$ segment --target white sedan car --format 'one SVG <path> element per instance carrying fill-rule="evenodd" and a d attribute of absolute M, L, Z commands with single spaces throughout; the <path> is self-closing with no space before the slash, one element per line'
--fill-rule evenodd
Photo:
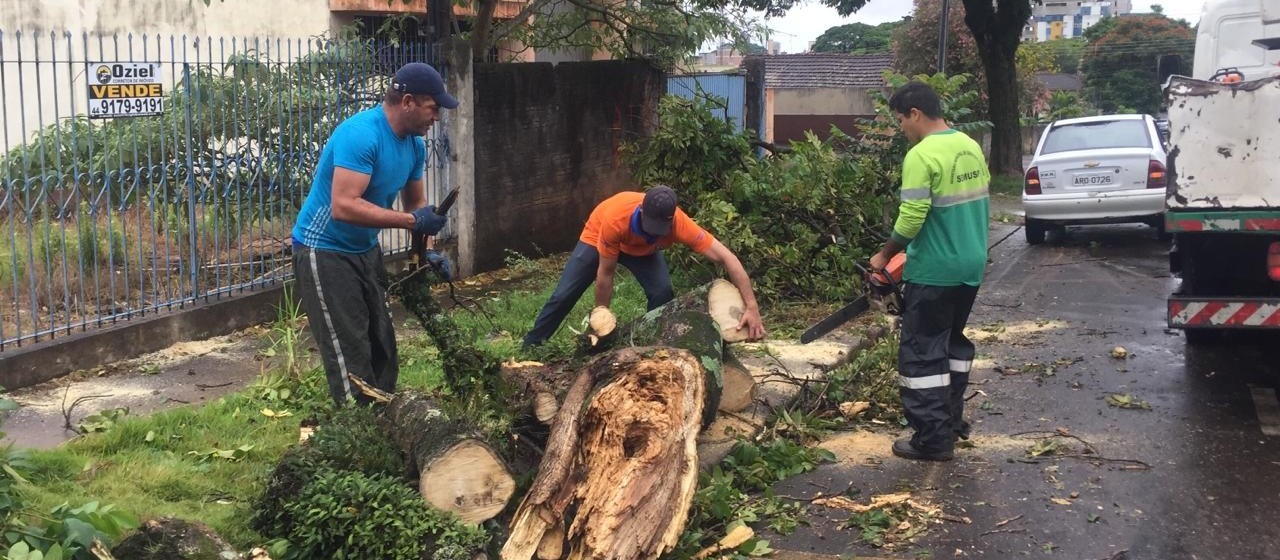
<path fill-rule="evenodd" d="M 1142 222 L 1162 230 L 1166 184 L 1166 154 L 1153 118 L 1147 115 L 1107 115 L 1055 121 L 1044 131 L 1025 176 L 1022 200 L 1025 213 L 1025 236 L 1029 244 L 1042 244 L 1048 229 L 1060 229 L 1068 225 Z"/>

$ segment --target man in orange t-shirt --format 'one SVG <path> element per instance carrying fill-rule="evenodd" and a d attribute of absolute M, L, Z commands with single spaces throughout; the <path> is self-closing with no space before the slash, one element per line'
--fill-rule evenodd
<path fill-rule="evenodd" d="M 751 339 L 763 338 L 765 332 L 749 277 L 738 258 L 728 248 L 699 226 L 677 207 L 676 193 L 668 186 L 656 186 L 645 193 L 621 192 L 603 201 L 592 211 L 554 291 L 540 312 L 531 331 L 523 338 L 526 346 L 540 345 L 552 336 L 588 287 L 595 282 L 595 306 L 610 306 L 613 294 L 616 267 L 619 263 L 628 268 L 644 290 L 650 311 L 674 298 L 669 271 L 661 250 L 679 242 L 724 267 L 731 281 L 741 293 L 746 308 L 738 327 L 746 329 Z"/>

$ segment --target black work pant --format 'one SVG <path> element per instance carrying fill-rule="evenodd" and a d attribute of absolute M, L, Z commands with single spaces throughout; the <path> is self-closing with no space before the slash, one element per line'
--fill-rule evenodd
<path fill-rule="evenodd" d="M 903 290 L 904 304 L 901 326 L 901 340 L 898 358 L 900 393 L 908 423 L 915 431 L 911 443 L 916 449 L 930 453 L 952 451 L 957 434 L 962 430 L 964 397 L 976 347 L 963 333 L 978 291 L 974 286 L 935 286 L 907 283 Z"/>
<path fill-rule="evenodd" d="M 593 284 L 597 275 L 599 260 L 598 250 L 589 244 L 579 241 L 570 256 L 556 287 L 542 308 L 530 332 L 524 337 L 523 344 L 530 346 L 540 345 L 552 336 L 589 286 Z M 646 296 L 648 309 L 652 310 L 672 300 L 674 293 L 669 274 L 669 268 L 660 250 L 651 255 L 643 256 L 619 255 L 618 263 L 629 270 L 641 286 Z"/>
<path fill-rule="evenodd" d="M 383 391 L 394 392 L 398 376 L 398 356 L 394 330 L 385 293 L 385 273 L 380 246 L 359 254 L 320 250 L 295 244 L 293 260 L 297 289 L 303 309 L 308 316 L 311 332 L 320 351 L 331 395 L 339 406 L 350 398 L 362 404 L 371 401 L 350 383 L 348 375 L 355 375 L 365 382 Z"/>

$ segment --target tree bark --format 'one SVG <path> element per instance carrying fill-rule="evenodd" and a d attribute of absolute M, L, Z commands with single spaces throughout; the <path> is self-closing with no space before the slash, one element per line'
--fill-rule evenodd
<path fill-rule="evenodd" d="M 1022 175 L 1021 133 L 1015 55 L 1020 43 L 1022 29 L 1031 14 L 1030 0 L 964 0 L 966 12 L 965 23 L 973 34 L 987 76 L 989 115 L 993 126 L 989 158 L 991 174 L 996 175 Z"/>
<path fill-rule="evenodd" d="M 696 355 L 704 368 L 706 404 L 702 413 L 702 427 L 709 426 L 713 421 L 718 410 L 723 388 L 723 376 L 722 369 L 724 334 L 722 327 L 713 317 L 713 313 L 727 316 L 727 312 L 711 309 L 711 295 L 719 279 L 688 292 L 660 307 L 649 312 L 622 328 L 617 336 L 618 344 L 634 346 L 662 346 L 683 349 Z M 726 306 L 723 299 L 717 303 Z M 738 306 L 743 307 L 739 297 Z"/>
<path fill-rule="evenodd" d="M 515 481 L 505 462 L 486 441 L 480 430 L 463 422 L 449 418 L 427 396 L 414 392 L 397 393 L 387 405 L 382 418 L 391 437 L 404 451 L 411 468 L 418 472 L 419 490 L 426 502 L 441 510 L 455 512 L 466 522 L 477 523 L 490 519 L 502 511 L 515 491 Z"/>
<path fill-rule="evenodd" d="M 546 452 L 533 484 L 516 513 L 501 556 L 505 560 L 527 560 L 544 550 L 543 559 L 562 544 L 570 559 L 607 558 L 613 560 L 653 559 L 674 547 L 684 527 L 697 479 L 696 438 L 706 404 L 704 362 L 697 354 L 676 348 L 628 347 L 602 355 L 582 370 L 569 390 L 553 424 Z M 566 543 L 556 543 L 562 533 Z"/>
<path fill-rule="evenodd" d="M 488 61 L 488 53 L 495 41 L 491 37 L 491 31 L 493 27 L 493 17 L 499 0 L 476 0 L 475 4 L 477 13 L 473 19 L 473 25 L 471 37 L 472 60 L 477 63 Z"/>

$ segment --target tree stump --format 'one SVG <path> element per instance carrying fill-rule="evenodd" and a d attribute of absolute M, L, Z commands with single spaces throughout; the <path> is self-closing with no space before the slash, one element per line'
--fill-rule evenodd
<path fill-rule="evenodd" d="M 227 557 L 238 557 L 234 548 L 208 527 L 200 523 L 165 517 L 146 521 L 137 530 L 111 549 L 110 555 L 120 559 L 139 560 L 221 560 Z"/>
<path fill-rule="evenodd" d="M 528 560 L 543 551 L 542 559 L 559 550 L 567 550 L 569 559 L 651 560 L 674 547 L 683 529 L 697 481 L 696 438 L 707 401 L 706 374 L 702 358 L 684 349 L 631 347 L 604 354 L 579 373 L 557 415 L 538 474 L 514 517 L 509 538 L 502 550 L 503 560 Z"/>

